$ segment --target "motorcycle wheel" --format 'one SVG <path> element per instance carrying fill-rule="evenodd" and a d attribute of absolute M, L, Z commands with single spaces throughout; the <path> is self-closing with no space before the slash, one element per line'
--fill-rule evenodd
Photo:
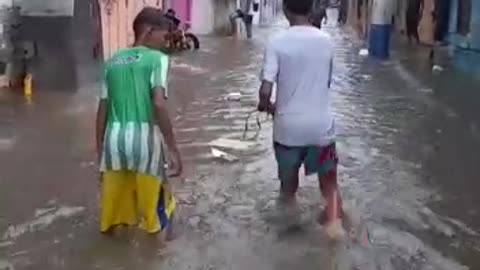
<path fill-rule="evenodd" d="M 200 49 L 200 43 L 199 39 L 195 35 L 190 33 L 186 33 L 185 36 L 185 43 L 187 43 L 189 48 L 196 50 Z"/>

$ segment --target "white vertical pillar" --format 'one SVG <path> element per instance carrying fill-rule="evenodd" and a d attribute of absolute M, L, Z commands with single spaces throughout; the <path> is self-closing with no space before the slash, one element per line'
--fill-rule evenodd
<path fill-rule="evenodd" d="M 191 11 L 192 16 L 191 20 L 192 22 L 192 26 L 191 31 L 196 34 L 208 34 L 213 32 L 214 22 L 214 11 L 213 0 L 193 0 L 192 3 L 192 13 Z"/>

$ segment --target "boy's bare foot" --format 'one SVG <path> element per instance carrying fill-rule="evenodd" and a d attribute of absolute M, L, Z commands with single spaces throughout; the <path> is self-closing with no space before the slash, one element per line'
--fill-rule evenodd
<path fill-rule="evenodd" d="M 128 232 L 129 227 L 127 225 L 119 224 L 121 225 L 116 225 L 112 226 L 106 231 L 102 232 L 103 235 L 111 237 L 121 237 L 127 234 Z"/>
<path fill-rule="evenodd" d="M 343 239 L 346 237 L 346 233 L 343 227 L 341 219 L 337 219 L 325 225 L 324 225 L 323 229 L 325 233 L 329 239 L 338 241 Z"/>

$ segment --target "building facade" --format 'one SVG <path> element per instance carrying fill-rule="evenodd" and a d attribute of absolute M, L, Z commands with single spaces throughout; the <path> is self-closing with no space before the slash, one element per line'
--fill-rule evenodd
<path fill-rule="evenodd" d="M 193 5 L 199 6 L 199 3 L 193 3 L 199 1 L 187 0 L 164 0 L 163 7 L 166 10 L 171 8 L 171 9 L 175 10 L 176 13 L 178 18 L 184 23 L 191 23 L 192 17 L 192 13 Z"/>
<path fill-rule="evenodd" d="M 253 21 L 254 25 L 266 24 L 271 23 L 276 17 L 278 13 L 280 4 L 280 0 L 164 0 L 163 8 L 173 8 L 182 22 L 189 23 L 191 27 L 191 31 L 196 34 L 210 34 L 214 33 L 223 34 L 227 34 L 231 32 L 229 17 L 236 9 L 245 9 L 248 5 L 248 12 L 254 16 Z"/>
<path fill-rule="evenodd" d="M 446 44 L 450 47 L 454 62 L 457 67 L 480 75 L 480 1 L 476 0 L 424 0 L 424 7 L 422 16 L 418 30 L 421 42 L 426 45 L 435 46 L 439 44 Z M 361 38 L 367 39 L 371 29 L 372 19 L 372 6 L 375 0 L 349 0 L 348 22 L 359 34 Z M 392 19 L 393 29 L 394 32 L 405 34 L 406 30 L 406 16 L 408 0 L 397 0 Z"/>
<path fill-rule="evenodd" d="M 9 74 L 10 85 L 20 86 L 24 76 L 28 73 L 33 75 L 33 84 L 35 89 L 71 91 L 77 89 L 78 83 L 83 77 L 83 68 L 78 66 L 86 63 L 85 54 L 89 54 L 91 60 L 92 44 L 94 37 L 92 21 L 90 15 L 91 0 L 78 1 L 70 0 L 44 0 L 40 1 L 32 0 L 1 0 L 0 5 L 7 7 L 18 7 L 20 11 L 19 41 L 32 44 L 31 58 L 27 60 L 18 58 L 14 59 L 13 72 Z M 16 49 L 24 50 L 23 46 L 19 45 Z"/>
<path fill-rule="evenodd" d="M 349 25 L 353 26 L 361 38 L 367 39 L 372 21 L 372 10 L 377 1 L 373 0 L 349 0 L 349 8 L 347 21 Z M 419 30 L 420 41 L 424 44 L 433 45 L 434 41 L 434 34 L 435 30 L 433 18 L 433 13 L 435 9 L 435 0 L 424 0 L 424 7 L 422 16 L 419 25 Z M 402 34 L 406 32 L 406 16 L 408 0 L 394 0 L 391 9 L 393 14 L 391 23 L 393 32 L 403 33 Z"/>
<path fill-rule="evenodd" d="M 108 58 L 119 49 L 126 47 L 132 44 L 134 38 L 132 24 L 135 17 L 142 8 L 146 6 L 153 6 L 161 8 L 163 7 L 163 1 L 161 0 L 126 1 L 118 0 L 98 0 L 100 7 L 101 37 L 103 48 L 103 57 Z"/>
<path fill-rule="evenodd" d="M 450 18 L 448 40 L 454 55 L 455 62 L 458 67 L 462 69 L 472 71 L 480 75 L 480 1 L 476 0 L 452 0 L 450 10 Z"/>
<path fill-rule="evenodd" d="M 224 32 L 228 26 L 228 16 L 236 9 L 236 0 L 164 0 L 162 7 L 165 9 L 171 9 L 175 10 L 177 17 L 181 20 L 183 28 L 187 23 L 190 27 L 190 31 L 196 34 L 209 34 L 217 32 Z"/>

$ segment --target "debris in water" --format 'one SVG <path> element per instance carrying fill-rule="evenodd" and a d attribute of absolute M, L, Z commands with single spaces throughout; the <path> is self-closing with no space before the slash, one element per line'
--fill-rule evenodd
<path fill-rule="evenodd" d="M 3 235 L 2 239 L 7 240 L 14 239 L 26 233 L 47 228 L 50 225 L 56 220 L 60 218 L 68 218 L 78 214 L 85 211 L 85 207 L 71 207 L 63 206 L 58 208 L 54 211 L 46 212 L 42 215 L 36 216 L 34 220 L 21 224 L 9 226 L 5 233 Z M 40 214 L 45 211 L 41 211 L 36 213 L 36 215 Z"/>
<path fill-rule="evenodd" d="M 369 54 L 369 53 L 368 49 L 364 49 L 366 48 L 362 49 L 359 51 L 359 55 L 362 56 L 368 56 Z"/>
<path fill-rule="evenodd" d="M 233 162 L 238 160 L 238 158 L 232 155 L 220 150 L 215 148 L 211 148 L 211 152 L 214 157 L 216 158 L 220 158 L 225 160 L 229 162 Z"/>
<path fill-rule="evenodd" d="M 14 242 L 10 241 L 2 241 L 4 242 L 0 242 L 0 248 L 4 248 L 10 246 L 14 244 Z"/>
<path fill-rule="evenodd" d="M 38 218 L 44 215 L 54 211 L 58 208 L 54 206 L 53 207 L 43 208 L 42 208 L 35 210 L 35 217 Z"/>
<path fill-rule="evenodd" d="M 188 224 L 193 227 L 196 228 L 198 228 L 201 221 L 201 218 L 198 216 L 194 216 L 188 219 Z"/>
<path fill-rule="evenodd" d="M 428 94 L 430 94 L 434 92 L 434 90 L 430 88 L 423 88 L 419 90 L 421 91 L 420 92 Z"/>
<path fill-rule="evenodd" d="M 227 99 L 227 100 L 232 101 L 240 101 L 242 97 L 242 94 L 239 92 L 235 92 L 228 94 Z"/>
<path fill-rule="evenodd" d="M 29 252 L 28 250 L 23 250 L 16 252 L 10 255 L 10 257 L 14 257 L 27 255 Z"/>
<path fill-rule="evenodd" d="M 224 148 L 238 150 L 247 150 L 255 146 L 256 144 L 252 142 L 243 141 L 230 139 L 223 138 L 219 138 L 217 139 L 212 141 L 207 145 L 214 147 Z"/>
<path fill-rule="evenodd" d="M 432 70 L 433 72 L 437 74 L 442 72 L 444 70 L 443 67 L 442 67 L 438 65 L 433 65 Z"/>

